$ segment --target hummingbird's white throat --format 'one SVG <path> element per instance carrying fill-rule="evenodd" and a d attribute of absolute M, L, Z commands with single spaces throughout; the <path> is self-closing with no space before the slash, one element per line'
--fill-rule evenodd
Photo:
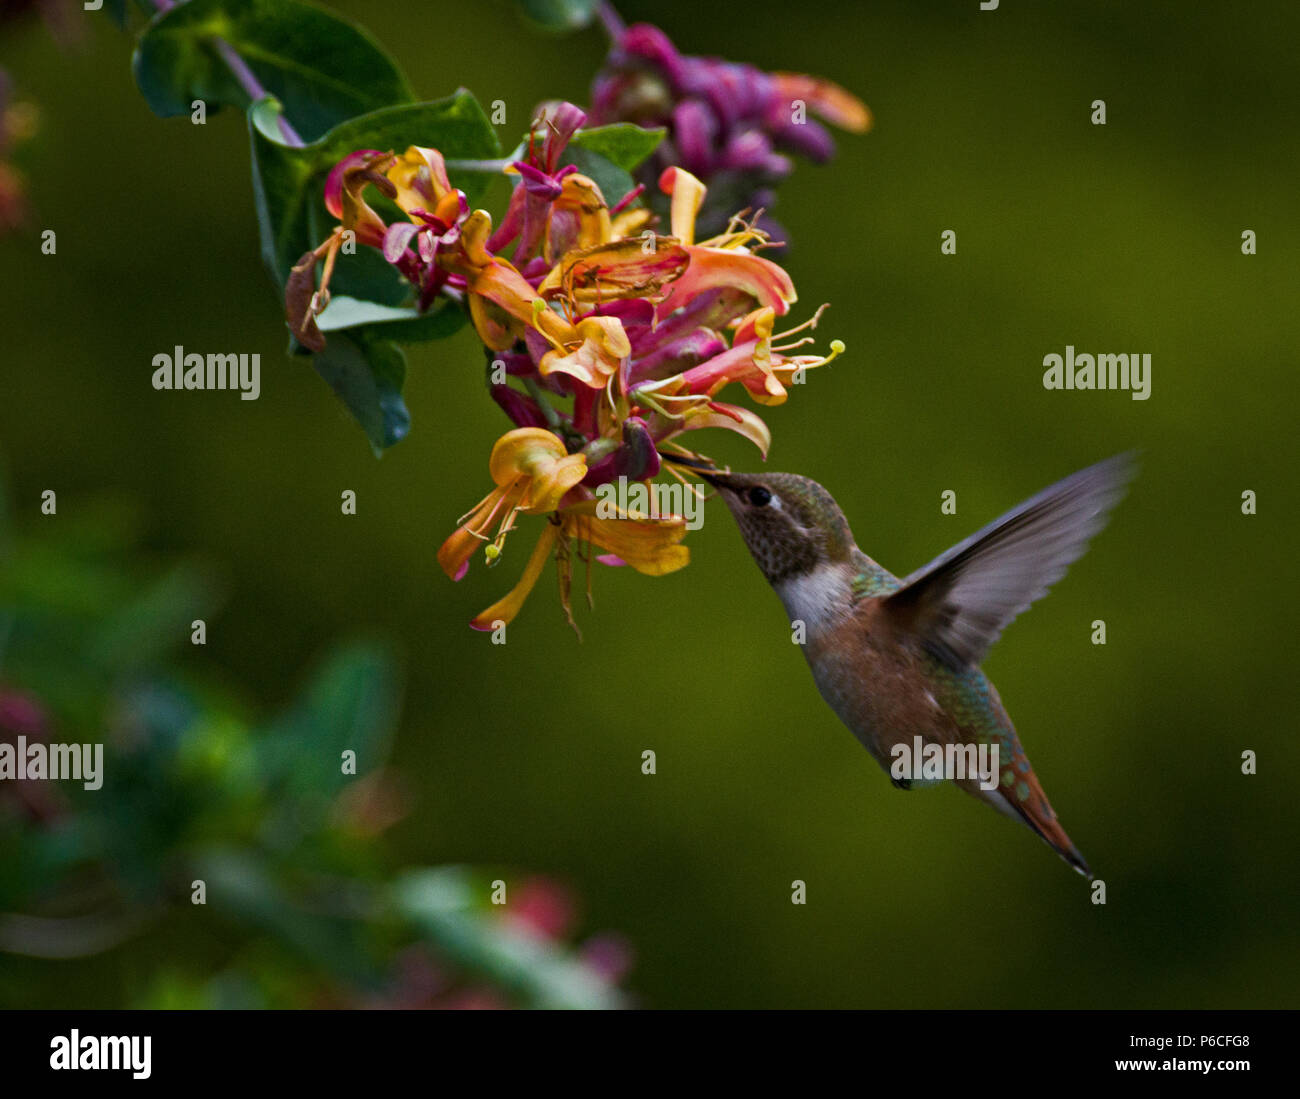
<path fill-rule="evenodd" d="M 781 599 L 791 622 L 802 621 L 810 634 L 814 634 L 831 624 L 847 611 L 847 581 L 841 566 L 824 562 L 811 571 L 786 578 L 774 584 L 774 588 Z"/>

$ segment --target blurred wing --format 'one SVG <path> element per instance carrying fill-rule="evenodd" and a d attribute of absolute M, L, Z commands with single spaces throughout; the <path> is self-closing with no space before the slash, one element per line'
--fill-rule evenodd
<path fill-rule="evenodd" d="M 903 580 L 901 588 L 884 600 L 885 608 L 907 627 L 937 659 L 954 670 L 979 664 L 1005 627 L 1064 574 L 1069 564 L 1082 555 L 1090 538 L 1104 525 L 1109 511 L 1121 497 L 1135 467 L 1126 453 L 1095 464 L 1044 490 Z"/>

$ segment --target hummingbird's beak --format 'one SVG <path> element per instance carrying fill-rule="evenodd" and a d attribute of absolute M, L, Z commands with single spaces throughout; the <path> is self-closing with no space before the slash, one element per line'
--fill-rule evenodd
<path fill-rule="evenodd" d="M 665 460 L 688 469 L 707 483 L 715 487 L 723 488 L 730 487 L 730 480 L 729 475 L 704 464 L 704 463 L 677 455 L 669 454 L 663 454 Z"/>
<path fill-rule="evenodd" d="M 702 479 L 713 487 L 730 491 L 736 491 L 735 484 L 730 474 L 714 470 L 706 471 L 697 469 L 693 471 Z"/>

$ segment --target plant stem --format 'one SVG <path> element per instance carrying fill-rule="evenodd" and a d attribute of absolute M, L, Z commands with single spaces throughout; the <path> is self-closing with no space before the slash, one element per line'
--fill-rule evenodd
<path fill-rule="evenodd" d="M 554 431 L 559 432 L 563 430 L 563 425 L 559 415 L 543 394 L 536 378 L 525 376 L 522 379 L 525 388 L 538 405 L 549 427 Z"/>
<path fill-rule="evenodd" d="M 626 29 L 626 26 L 614 7 L 610 0 L 601 0 L 596 9 L 598 16 L 606 32 L 613 42 L 617 43 L 622 37 Z"/>
<path fill-rule="evenodd" d="M 232 46 L 221 37 L 213 37 L 212 42 L 215 50 L 245 92 L 253 102 L 267 97 L 268 93 L 244 60 Z M 278 120 L 281 131 L 288 145 L 301 148 L 305 143 L 287 119 L 281 114 Z M 150 0 L 160 15 L 170 11 L 176 7 L 176 0 Z"/>
<path fill-rule="evenodd" d="M 445 161 L 445 165 L 448 170 L 453 170 L 488 173 L 499 173 L 514 162 L 508 158 L 480 160 L 468 159 L 449 159 Z"/>

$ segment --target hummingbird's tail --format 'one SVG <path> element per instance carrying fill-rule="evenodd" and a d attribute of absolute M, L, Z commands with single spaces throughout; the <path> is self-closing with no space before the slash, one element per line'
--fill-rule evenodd
<path fill-rule="evenodd" d="M 983 789 L 976 783 L 958 781 L 958 785 L 1010 818 L 1019 820 L 1033 831 L 1075 870 L 1090 881 L 1094 876 L 1086 860 L 1060 824 L 1033 771 L 1030 769 L 1022 775 L 1025 797 L 1021 799 L 1015 796 L 1022 791 L 1015 786 L 1008 788 L 1001 787 L 991 790 Z"/>
<path fill-rule="evenodd" d="M 1039 787 L 1035 792 L 1038 796 L 1019 803 L 1013 798 L 1004 796 L 1003 800 L 1013 811 L 1011 815 L 1017 816 L 1055 851 L 1058 855 L 1078 872 L 1090 881 L 1095 877 L 1087 862 L 1058 821 L 1056 815 Z"/>
<path fill-rule="evenodd" d="M 1031 821 L 1026 821 L 1060 856 L 1079 873 L 1091 882 L 1094 876 L 1087 862 L 1054 817 L 1049 828 L 1044 828 Z"/>

